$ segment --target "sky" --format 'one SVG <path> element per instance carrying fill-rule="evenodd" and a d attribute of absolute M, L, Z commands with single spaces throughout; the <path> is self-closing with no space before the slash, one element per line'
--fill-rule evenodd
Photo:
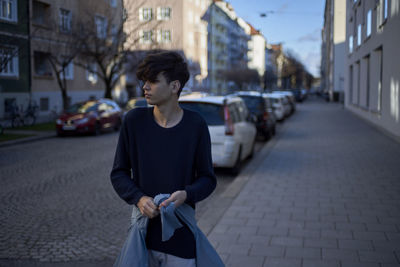
<path fill-rule="evenodd" d="M 227 0 L 233 7 L 237 15 L 252 25 L 263 34 L 269 44 L 282 43 L 285 51 L 290 50 L 302 62 L 310 73 L 316 77 L 320 76 L 319 71 L 321 52 L 321 30 L 323 26 L 323 19 L 325 0 Z M 260 13 L 266 13 L 267 17 L 261 17 Z"/>

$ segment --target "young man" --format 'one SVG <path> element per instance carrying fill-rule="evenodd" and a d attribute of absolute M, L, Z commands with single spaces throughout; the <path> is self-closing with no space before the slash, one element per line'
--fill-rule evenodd
<path fill-rule="evenodd" d="M 213 171 L 210 138 L 207 124 L 201 116 L 194 112 L 180 108 L 178 100 L 181 91 L 189 77 L 187 65 L 179 54 L 175 52 L 160 52 L 147 56 L 139 66 L 136 74 L 139 80 L 144 82 L 143 88 L 145 97 L 148 103 L 155 107 L 149 108 L 136 108 L 127 113 L 122 125 L 111 175 L 112 184 L 119 196 L 129 204 L 137 205 L 141 213 L 149 218 L 146 239 L 146 246 L 149 252 L 149 266 L 195 266 L 196 248 L 195 238 L 187 226 L 177 229 L 171 239 L 165 242 L 161 241 L 161 220 L 159 214 L 160 207 L 174 202 L 176 208 L 185 203 L 195 208 L 195 203 L 204 199 L 212 193 L 216 186 L 216 178 Z M 161 193 L 171 194 L 169 198 L 156 207 L 153 201 L 155 196 Z"/>

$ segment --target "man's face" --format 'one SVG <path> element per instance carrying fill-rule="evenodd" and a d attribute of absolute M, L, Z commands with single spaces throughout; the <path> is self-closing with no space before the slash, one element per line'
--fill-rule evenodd
<path fill-rule="evenodd" d="M 148 104 L 153 105 L 160 105 L 167 102 L 173 100 L 175 96 L 177 99 L 177 91 L 176 89 L 177 85 L 177 81 L 173 81 L 168 83 L 166 79 L 162 73 L 159 73 L 156 78 L 156 80 L 152 82 L 146 80 L 143 87 L 144 94 Z"/>

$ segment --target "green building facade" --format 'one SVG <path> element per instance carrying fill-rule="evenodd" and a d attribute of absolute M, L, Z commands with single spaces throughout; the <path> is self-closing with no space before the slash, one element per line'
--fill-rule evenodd
<path fill-rule="evenodd" d="M 30 78 L 30 51 L 29 28 L 29 0 L 8 0 L 6 1 L 0 0 L 0 120 L 7 116 L 10 110 L 10 106 L 13 102 L 18 105 L 25 105 L 29 98 L 31 85 Z"/>

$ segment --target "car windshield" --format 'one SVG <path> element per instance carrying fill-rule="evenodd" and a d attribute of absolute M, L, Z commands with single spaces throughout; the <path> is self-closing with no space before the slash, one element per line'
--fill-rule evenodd
<path fill-rule="evenodd" d="M 137 107 L 146 107 L 147 105 L 147 101 L 144 99 L 133 99 L 129 101 L 127 105 L 127 108 L 130 109 Z"/>
<path fill-rule="evenodd" d="M 180 105 L 183 108 L 197 112 L 203 117 L 208 125 L 224 125 L 224 115 L 222 106 L 220 105 L 208 103 L 190 102 L 181 102 Z"/>
<path fill-rule="evenodd" d="M 68 108 L 66 110 L 67 113 L 85 113 L 96 110 L 97 103 L 94 101 L 88 101 L 90 102 L 78 103 L 72 105 Z"/>
<path fill-rule="evenodd" d="M 241 96 L 240 94 L 240 96 L 244 101 L 246 105 L 246 106 L 250 111 L 252 113 L 256 113 L 263 112 L 262 102 L 262 98 L 254 96 Z"/>
<path fill-rule="evenodd" d="M 279 104 L 280 102 L 278 98 L 267 98 L 271 100 L 269 101 L 272 101 L 273 104 Z"/>

